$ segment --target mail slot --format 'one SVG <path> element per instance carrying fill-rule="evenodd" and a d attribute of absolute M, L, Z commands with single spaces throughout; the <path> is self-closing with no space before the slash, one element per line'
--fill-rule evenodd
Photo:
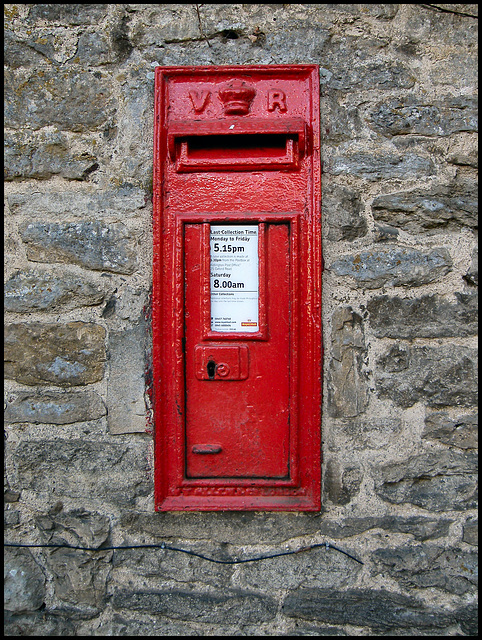
<path fill-rule="evenodd" d="M 154 247 L 152 319 L 153 341 L 153 394 L 155 433 L 155 509 L 161 511 L 192 510 L 248 510 L 315 511 L 320 510 L 321 336 L 321 269 L 319 94 L 318 66 L 312 65 L 156 67 L 155 85 L 154 152 Z"/>

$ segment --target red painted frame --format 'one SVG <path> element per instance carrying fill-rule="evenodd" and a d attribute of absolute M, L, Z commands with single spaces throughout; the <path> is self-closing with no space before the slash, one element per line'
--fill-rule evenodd
<path fill-rule="evenodd" d="M 155 437 L 155 510 L 237 510 L 318 511 L 321 506 L 321 378 L 322 372 L 321 295 L 320 146 L 319 123 L 319 74 L 317 65 L 272 65 L 264 66 L 156 67 L 154 132 L 153 227 L 154 242 L 152 323 L 153 327 L 153 390 Z M 292 331 L 291 362 L 292 379 L 290 397 L 292 417 L 290 479 L 205 478 L 188 480 L 185 473 L 186 457 L 184 424 L 185 390 L 183 246 L 185 224 L 193 223 L 207 226 L 211 223 L 289 224 L 290 238 Z M 268 161 L 244 166 L 220 167 L 207 161 L 198 166 L 184 167 L 186 148 L 191 135 L 218 135 L 242 126 L 248 132 L 287 132 L 287 148 L 295 150 L 298 160 L 287 167 Z M 219 115 L 219 101 L 204 95 L 214 96 L 215 90 L 235 78 L 252 85 L 258 92 L 248 115 Z M 290 97 L 288 113 L 275 109 L 266 114 L 262 108 L 262 98 L 271 86 Z M 217 341 L 232 340 L 234 335 L 209 332 L 209 281 L 206 277 L 203 294 L 206 300 L 206 337 Z M 181 98 L 189 89 L 206 108 L 206 117 Z M 261 331 L 257 334 L 236 334 L 236 340 L 265 340 L 267 335 Z M 203 260 L 210 262 L 208 241 Z"/>

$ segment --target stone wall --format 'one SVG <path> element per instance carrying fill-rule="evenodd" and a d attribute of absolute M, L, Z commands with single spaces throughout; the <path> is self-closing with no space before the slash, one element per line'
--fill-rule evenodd
<path fill-rule="evenodd" d="M 5 199 L 6 539 L 14 543 L 71 545 L 99 549 L 91 551 L 61 547 L 5 548 L 7 635 L 476 635 L 476 397 L 477 221 L 476 217 L 477 117 L 477 5 L 367 4 L 167 4 L 6 4 L 5 9 Z M 153 513 L 152 417 L 149 396 L 153 93 L 155 65 L 248 64 L 319 63 L 321 87 L 324 283 L 323 510 L 319 513 Z M 167 548 L 174 547 L 220 560 L 245 559 L 303 549 L 326 542 L 308 551 L 240 564 L 221 564 Z M 108 546 L 163 544 L 167 547 L 109 551 Z"/>

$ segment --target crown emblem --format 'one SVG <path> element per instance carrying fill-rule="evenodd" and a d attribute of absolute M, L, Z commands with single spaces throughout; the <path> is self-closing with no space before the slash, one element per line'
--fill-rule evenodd
<path fill-rule="evenodd" d="M 243 115 L 248 113 L 250 108 L 251 103 L 256 93 L 254 88 L 239 80 L 234 80 L 229 83 L 219 91 L 219 97 L 224 105 L 224 113 L 227 115 Z"/>

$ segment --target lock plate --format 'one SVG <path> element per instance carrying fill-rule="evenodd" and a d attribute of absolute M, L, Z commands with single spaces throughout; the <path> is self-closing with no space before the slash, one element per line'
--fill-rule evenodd
<path fill-rule="evenodd" d="M 247 345 L 216 345 L 212 346 L 202 345 L 197 345 L 194 350 L 196 378 L 200 380 L 207 380 L 211 381 L 216 380 L 230 381 L 235 380 L 243 380 L 248 378 L 248 370 L 249 366 L 248 349 Z"/>

